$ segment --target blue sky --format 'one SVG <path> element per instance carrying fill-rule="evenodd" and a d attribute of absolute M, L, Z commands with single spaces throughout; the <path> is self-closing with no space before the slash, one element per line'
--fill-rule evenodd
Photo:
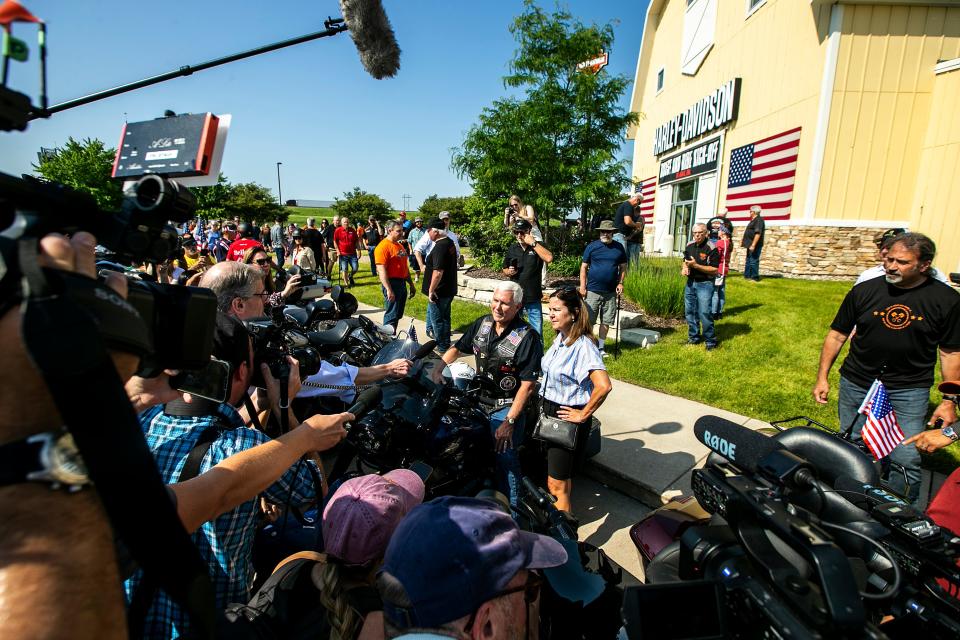
<path fill-rule="evenodd" d="M 508 93 L 501 81 L 516 47 L 507 27 L 522 8 L 521 0 L 491 0 L 476 2 L 428 0 L 383 0 L 402 52 L 400 71 L 395 78 L 378 81 L 365 74 L 348 33 L 267 54 L 58 113 L 46 121 L 34 121 L 25 133 L 0 133 L 0 171 L 16 175 L 30 171 L 39 148 L 61 145 L 69 137 L 96 137 L 115 147 L 123 122 L 159 118 L 164 111 L 230 113 L 233 117 L 222 170 L 234 182 L 255 181 L 276 191 L 276 162 L 280 160 L 283 199 L 331 199 L 356 186 L 382 196 L 398 208 L 404 207 L 404 193 L 414 209 L 431 193 L 447 196 L 469 194 L 470 186 L 450 169 L 450 149 L 458 145 L 483 108 Z M 48 23 L 48 91 L 51 104 L 228 54 L 321 29 L 324 18 L 339 15 L 337 0 L 276 2 L 169 0 L 165 2 L 24 0 L 24 5 Z M 608 70 L 634 79 L 647 2 L 623 0 L 574 0 L 563 4 L 585 24 L 614 21 L 615 41 Z M 12 64 L 10 87 L 36 96 L 35 31 L 31 25 L 15 25 L 15 35 L 31 44 L 31 62 Z M 629 159 L 633 142 L 623 144 L 621 156 Z"/>

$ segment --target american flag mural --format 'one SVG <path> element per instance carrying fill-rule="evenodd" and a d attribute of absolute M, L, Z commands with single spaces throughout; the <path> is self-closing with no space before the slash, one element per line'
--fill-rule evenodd
<path fill-rule="evenodd" d="M 642 180 L 637 187 L 640 191 L 643 199 L 640 205 L 640 210 L 645 222 L 649 223 L 653 221 L 654 211 L 654 205 L 657 181 L 657 177 L 655 176 Z"/>
<path fill-rule="evenodd" d="M 731 150 L 725 206 L 728 210 L 728 218 L 734 221 L 749 220 L 749 208 L 755 204 L 761 206 L 764 220 L 781 220 L 790 218 L 801 130 L 797 128 Z"/>

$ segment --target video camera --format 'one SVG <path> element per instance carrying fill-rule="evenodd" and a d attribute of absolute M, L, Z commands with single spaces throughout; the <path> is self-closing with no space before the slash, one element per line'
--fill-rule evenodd
<path fill-rule="evenodd" d="M 723 456 L 693 473 L 692 487 L 699 504 L 714 516 L 708 525 L 688 528 L 680 538 L 676 581 L 626 590 L 623 615 L 630 639 L 699 637 L 887 638 L 920 633 L 929 638 L 960 638 L 960 574 L 955 563 L 960 556 L 960 538 L 936 525 L 898 497 L 861 478 L 839 475 L 869 468 L 857 447 L 819 430 L 798 427 L 793 442 L 805 440 L 808 461 L 772 439 L 710 415 L 694 426 L 699 439 Z"/>
<path fill-rule="evenodd" d="M 320 353 L 310 345 L 308 338 L 303 332 L 290 326 L 280 311 L 273 319 L 247 320 L 245 324 L 253 340 L 254 364 L 254 376 L 252 385 L 265 389 L 265 382 L 260 371 L 260 365 L 266 362 L 274 378 L 283 379 L 289 377 L 289 365 L 286 358 L 291 355 L 298 363 L 301 380 L 317 373 L 320 369 L 322 359 Z"/>

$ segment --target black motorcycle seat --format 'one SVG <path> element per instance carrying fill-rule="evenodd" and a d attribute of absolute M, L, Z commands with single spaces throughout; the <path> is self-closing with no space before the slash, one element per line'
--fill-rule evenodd
<path fill-rule="evenodd" d="M 352 328 L 348 322 L 338 321 L 332 328 L 320 331 L 311 331 L 307 333 L 308 339 L 313 346 L 338 346 L 343 344 Z"/>
<path fill-rule="evenodd" d="M 284 316 L 296 322 L 302 327 L 306 327 L 308 322 L 309 314 L 305 309 L 294 306 L 286 306 L 283 311 Z"/>
<path fill-rule="evenodd" d="M 775 434 L 773 438 L 797 455 L 811 463 L 816 469 L 820 480 L 833 487 L 839 476 L 845 476 L 864 484 L 880 485 L 879 471 L 873 461 L 854 444 L 840 439 L 836 436 L 811 427 L 795 427 Z"/>

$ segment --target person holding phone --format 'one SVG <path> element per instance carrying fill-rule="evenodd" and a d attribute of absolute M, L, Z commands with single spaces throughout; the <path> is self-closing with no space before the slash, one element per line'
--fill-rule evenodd
<path fill-rule="evenodd" d="M 253 265 L 262 271 L 264 275 L 264 292 L 270 293 L 265 303 L 266 307 L 284 306 L 286 299 L 300 289 L 301 276 L 299 274 L 289 277 L 282 291 L 278 291 L 273 274 L 274 264 L 272 259 L 263 247 L 255 247 L 248 250 L 243 259 L 243 263 Z"/>
<path fill-rule="evenodd" d="M 508 250 L 502 265 L 502 272 L 523 289 L 524 310 L 529 324 L 542 338 L 542 305 L 543 285 L 542 272 L 545 264 L 553 262 L 553 254 L 533 236 L 531 223 L 522 218 L 517 218 L 513 225 L 512 230 L 517 241 Z"/>
<path fill-rule="evenodd" d="M 719 346 L 715 335 L 712 308 L 714 290 L 714 280 L 720 264 L 720 257 L 718 251 L 708 240 L 708 232 L 705 224 L 699 222 L 693 226 L 693 241 L 685 247 L 681 274 L 687 277 L 684 298 L 686 320 L 688 324 L 688 344 L 695 345 L 704 342 L 708 352 Z"/>

